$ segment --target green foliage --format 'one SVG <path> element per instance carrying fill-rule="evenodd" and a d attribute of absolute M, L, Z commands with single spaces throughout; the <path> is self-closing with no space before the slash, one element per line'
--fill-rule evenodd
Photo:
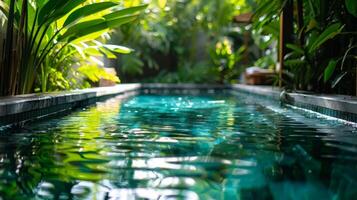
<path fill-rule="evenodd" d="M 242 53 L 243 53 L 245 49 L 243 47 L 236 52 L 233 51 L 233 44 L 229 39 L 225 37 L 220 41 L 218 41 L 215 47 L 212 51 L 210 55 L 213 62 L 215 66 L 218 66 L 217 69 L 219 71 L 220 77 L 219 82 L 222 83 L 226 83 L 226 82 L 234 79 L 239 73 L 239 72 L 236 67 L 236 63 L 238 63 L 242 58 Z"/>
<path fill-rule="evenodd" d="M 218 56 L 214 54 L 216 46 L 220 39 L 226 37 L 230 37 L 231 30 L 236 26 L 232 24 L 233 17 L 241 12 L 247 12 L 251 8 L 245 0 L 232 0 L 218 1 L 214 0 L 202 1 L 180 1 L 168 0 L 166 1 L 153 1 L 148 7 L 147 11 L 144 16 L 140 18 L 140 22 L 123 26 L 115 32 L 112 43 L 122 42 L 123 44 L 136 50 L 135 54 L 125 55 L 119 58 L 120 65 L 118 70 L 122 76 L 121 78 L 128 81 L 154 81 L 175 82 L 181 81 L 188 82 L 206 81 L 215 82 L 230 82 L 230 80 L 237 79 L 240 59 L 237 58 L 241 44 L 231 44 L 231 58 L 227 55 L 226 60 L 228 65 L 226 70 L 222 70 L 221 62 L 217 62 Z M 180 72 L 186 70 L 186 74 L 190 73 L 189 78 L 182 77 Z M 231 40 L 241 39 L 242 35 L 240 33 Z M 205 67 L 201 67 L 201 63 L 205 63 Z M 130 6 L 135 6 L 135 3 L 131 3 Z M 135 2 L 140 5 L 140 0 Z M 203 77 L 212 75 L 215 77 Z M 218 73 L 221 69 L 222 74 Z M 223 81 L 224 77 L 228 79 Z"/>
<path fill-rule="evenodd" d="M 308 44 L 309 47 L 308 51 L 310 54 L 316 51 L 322 45 L 327 41 L 330 39 L 332 39 L 337 35 L 343 30 L 344 26 L 341 25 L 341 23 L 334 23 L 329 26 L 316 38 L 311 38 L 310 43 L 311 44 Z"/>
<path fill-rule="evenodd" d="M 135 54 L 128 54 L 130 55 L 123 56 L 122 59 L 121 71 L 125 74 L 130 75 L 134 75 L 132 76 L 138 75 L 142 75 L 143 73 L 143 68 L 144 64 L 140 58 L 139 60 L 139 56 Z"/>
<path fill-rule="evenodd" d="M 357 1 L 353 0 L 345 0 L 346 7 L 349 12 L 356 17 L 357 17 Z"/>
<path fill-rule="evenodd" d="M 82 0 L 64 1 L 52 0 L 23 1 L 8 0 L 0 2 L 1 14 L 7 18 L 2 22 L 6 24 L 6 33 L 0 32 L 0 41 L 4 43 L 5 48 L 1 50 L 0 67 L 1 82 L 0 87 L 0 91 L 3 95 L 25 93 L 31 92 L 36 88 L 41 88 L 42 92 L 48 91 L 47 83 L 50 77 L 55 77 L 63 82 L 66 77 L 61 78 L 60 75 L 65 67 L 63 63 L 67 65 L 82 64 L 90 57 L 95 56 L 107 56 L 113 58 L 119 53 L 129 53 L 133 50 L 117 45 L 105 45 L 95 39 L 106 41 L 105 37 L 110 30 L 135 20 L 138 13 L 146 8 L 146 5 L 130 8 L 123 9 L 122 5 L 116 1 Z M 71 89 L 57 82 L 61 89 Z M 67 59 L 60 59 L 61 56 Z"/>
<path fill-rule="evenodd" d="M 212 83 L 234 83 L 247 66 L 256 66 L 272 69 L 276 67 L 280 33 L 280 14 L 288 0 L 204 0 L 181 1 L 171 0 L 152 0 L 148 6 L 146 0 L 127 0 L 123 1 L 111 0 L 21 0 L 0 0 L 0 92 L 5 95 L 43 91 L 63 90 L 87 87 L 104 77 L 114 81 L 119 80 L 94 65 L 104 65 L 99 57 L 118 60 L 118 71 L 123 81 L 142 81 Z M 303 16 L 301 23 L 294 25 L 295 34 L 291 43 L 286 46 L 290 53 L 286 55 L 283 81 L 293 89 L 324 91 L 338 90 L 345 87 L 342 83 L 356 74 L 356 27 L 354 23 L 357 16 L 357 2 L 353 0 L 345 0 L 343 4 L 338 0 L 327 1 L 317 0 L 302 0 L 303 13 L 298 12 L 298 6 L 294 6 L 294 17 L 298 20 L 299 13 Z M 237 25 L 232 22 L 233 16 L 254 11 L 253 25 Z"/>
<path fill-rule="evenodd" d="M 356 41 L 354 37 L 357 31 L 355 26 L 349 22 L 356 20 L 347 13 L 354 15 L 354 9 L 357 2 L 346 0 L 343 6 L 338 0 L 330 1 L 320 1 L 302 0 L 302 5 L 304 9 L 302 27 L 294 26 L 295 38 L 295 43 L 285 45 L 290 52 L 284 58 L 285 69 L 283 79 L 286 86 L 293 89 L 323 91 L 327 91 L 334 87 L 349 74 L 351 75 L 355 74 L 352 69 L 356 66 L 356 61 L 352 54 Z M 279 15 L 285 5 L 286 1 L 276 1 L 260 0 L 259 5 L 254 16 L 254 28 L 259 34 L 259 36 L 268 34 L 278 40 L 279 36 L 277 29 L 271 29 L 272 25 L 279 23 Z M 296 9 L 293 14 L 296 20 L 298 18 L 298 12 Z M 346 59 L 349 62 L 348 69 L 344 69 Z"/>
<path fill-rule="evenodd" d="M 211 83 L 211 84 L 219 82 L 219 77 L 220 73 L 215 68 L 211 67 L 210 68 L 210 63 L 205 62 L 201 62 L 193 65 L 189 63 L 184 64 L 182 65 L 174 72 L 161 71 L 158 75 L 153 78 L 148 80 L 149 82 L 170 83 Z"/>
<path fill-rule="evenodd" d="M 320 72 L 313 72 L 314 64 L 314 58 L 316 55 L 318 49 L 325 43 L 329 40 L 337 36 L 342 30 L 344 26 L 339 23 L 335 23 L 327 27 L 322 33 L 318 34 L 318 30 L 309 30 L 312 35 L 309 39 L 307 45 L 302 47 L 295 44 L 287 44 L 287 47 L 292 51 L 285 58 L 285 63 L 294 74 L 293 78 L 294 84 L 301 88 L 307 88 L 310 83 L 314 80 L 316 75 L 320 77 Z M 329 63 L 327 67 L 321 72 L 324 78 L 325 84 L 332 76 L 338 61 L 332 59 Z M 306 76 L 306 72 L 311 73 Z"/>
<path fill-rule="evenodd" d="M 96 65 L 82 65 L 82 66 L 78 68 L 78 72 L 82 73 L 84 75 L 92 82 L 98 82 L 101 78 L 108 80 L 118 83 L 120 82 L 119 78 L 116 76 L 108 73 L 102 68 L 100 68 Z"/>
<path fill-rule="evenodd" d="M 324 81 L 326 82 L 332 77 L 333 73 L 334 72 L 337 65 L 338 61 L 334 60 L 331 60 L 328 65 L 325 69 L 324 74 Z"/>
<path fill-rule="evenodd" d="M 110 8 L 116 6 L 116 4 L 112 2 L 98 2 L 100 3 L 95 3 L 87 5 L 84 6 L 72 12 L 67 18 L 63 25 L 65 27 L 69 26 L 71 24 L 75 23 L 81 19 L 93 14 L 97 13 Z"/>

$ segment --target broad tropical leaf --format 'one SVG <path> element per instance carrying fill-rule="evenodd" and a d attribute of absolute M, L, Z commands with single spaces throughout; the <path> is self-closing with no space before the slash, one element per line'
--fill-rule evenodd
<path fill-rule="evenodd" d="M 311 53 L 315 51 L 323 44 L 330 39 L 334 38 L 337 35 L 343 30 L 344 26 L 339 23 L 336 23 L 331 25 L 314 40 L 309 50 L 309 53 Z"/>
<path fill-rule="evenodd" d="M 304 51 L 302 48 L 296 45 L 292 44 L 288 44 L 286 45 L 287 47 L 288 48 L 292 50 L 296 53 L 302 55 L 304 55 L 305 52 Z"/>
<path fill-rule="evenodd" d="M 132 52 L 134 50 L 123 46 L 115 45 L 103 45 L 103 47 L 113 52 L 124 54 L 127 54 Z"/>
<path fill-rule="evenodd" d="M 103 47 L 99 47 L 100 51 L 108 58 L 110 59 L 114 59 L 117 58 L 115 54 Z"/>
<path fill-rule="evenodd" d="M 107 29 L 107 27 L 105 19 L 101 18 L 97 19 L 96 19 L 80 23 L 77 24 L 71 27 L 61 36 L 59 38 L 60 41 L 65 40 L 65 39 L 70 37 L 79 35 L 88 34 L 91 32 L 97 32 L 101 30 Z"/>
<path fill-rule="evenodd" d="M 144 5 L 142 5 L 134 7 L 127 8 L 113 12 L 104 16 L 105 19 L 108 20 L 113 20 L 117 18 L 120 18 L 124 16 L 136 14 L 138 12 L 143 10 L 147 8 L 148 5 L 146 4 Z"/>
<path fill-rule="evenodd" d="M 345 0 L 346 7 L 349 13 L 356 17 L 357 17 L 357 1 L 355 0 Z"/>
<path fill-rule="evenodd" d="M 130 22 L 135 20 L 136 18 L 137 20 L 137 15 L 131 15 L 133 16 L 128 16 L 117 18 L 114 19 L 106 22 L 107 26 L 111 29 L 116 28 L 122 25 Z"/>
<path fill-rule="evenodd" d="M 100 52 L 99 48 L 95 46 L 93 46 L 85 48 L 83 52 L 86 54 L 88 54 L 90 56 L 101 56 L 103 55 L 102 52 Z"/>
<path fill-rule="evenodd" d="M 102 11 L 118 5 L 118 4 L 111 2 L 98 2 L 100 3 L 95 3 L 84 6 L 76 10 L 70 14 L 64 23 L 63 27 L 64 26 L 65 27 L 75 22 L 76 22 L 85 17 Z"/>
<path fill-rule="evenodd" d="M 8 16 L 9 8 L 7 4 L 5 2 L 1 1 L 0 2 L 0 12 L 1 12 L 6 16 Z"/>
<path fill-rule="evenodd" d="M 337 65 L 338 61 L 334 60 L 331 60 L 328 65 L 324 71 L 324 82 L 326 83 L 332 76 L 334 72 Z"/>

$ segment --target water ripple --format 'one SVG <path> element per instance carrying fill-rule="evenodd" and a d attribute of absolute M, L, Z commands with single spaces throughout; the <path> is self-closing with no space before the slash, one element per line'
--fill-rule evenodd
<path fill-rule="evenodd" d="M 245 95 L 237 96 L 218 93 L 213 96 L 205 94 L 197 96 L 187 95 L 141 95 L 125 100 L 115 98 L 110 100 L 60 118 L 30 125 L 24 129 L 11 130 L 7 133 L 0 135 L 0 193 L 3 199 L 302 199 L 322 198 L 327 199 L 352 199 L 356 196 L 357 180 L 355 173 L 357 166 L 357 148 L 356 129 L 333 121 L 323 120 L 312 115 L 296 111 L 276 105 L 272 102 Z"/>

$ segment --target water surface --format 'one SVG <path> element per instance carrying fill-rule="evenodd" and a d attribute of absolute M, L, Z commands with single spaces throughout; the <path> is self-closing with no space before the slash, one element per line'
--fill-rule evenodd
<path fill-rule="evenodd" d="M 243 94 L 234 95 L 225 93 L 215 93 L 211 91 L 198 94 L 143 94 L 126 99 L 114 98 L 62 117 L 28 125 L 23 129 L 8 130 L 0 135 L 0 194 L 3 199 L 205 199 L 326 199 L 352 199 L 357 197 L 357 144 L 356 129 L 314 114 L 283 107 L 266 100 Z"/>

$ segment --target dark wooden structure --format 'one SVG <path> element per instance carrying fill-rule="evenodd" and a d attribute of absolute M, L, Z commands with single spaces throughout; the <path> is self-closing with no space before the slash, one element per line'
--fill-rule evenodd
<path fill-rule="evenodd" d="M 280 17 L 280 31 L 279 52 L 279 65 L 280 63 L 279 72 L 279 87 L 281 87 L 284 85 L 282 84 L 284 65 L 284 58 L 288 52 L 289 51 L 286 46 L 286 44 L 291 43 L 293 43 L 294 39 L 294 1 L 292 0 L 287 0 L 286 3 L 283 8 Z M 303 24 L 302 19 L 301 19 L 299 24 Z M 302 18 L 302 13 L 301 16 Z"/>
<path fill-rule="evenodd" d="M 234 22 L 240 24 L 250 24 L 252 23 L 253 13 L 245 13 L 238 15 L 234 17 Z"/>

